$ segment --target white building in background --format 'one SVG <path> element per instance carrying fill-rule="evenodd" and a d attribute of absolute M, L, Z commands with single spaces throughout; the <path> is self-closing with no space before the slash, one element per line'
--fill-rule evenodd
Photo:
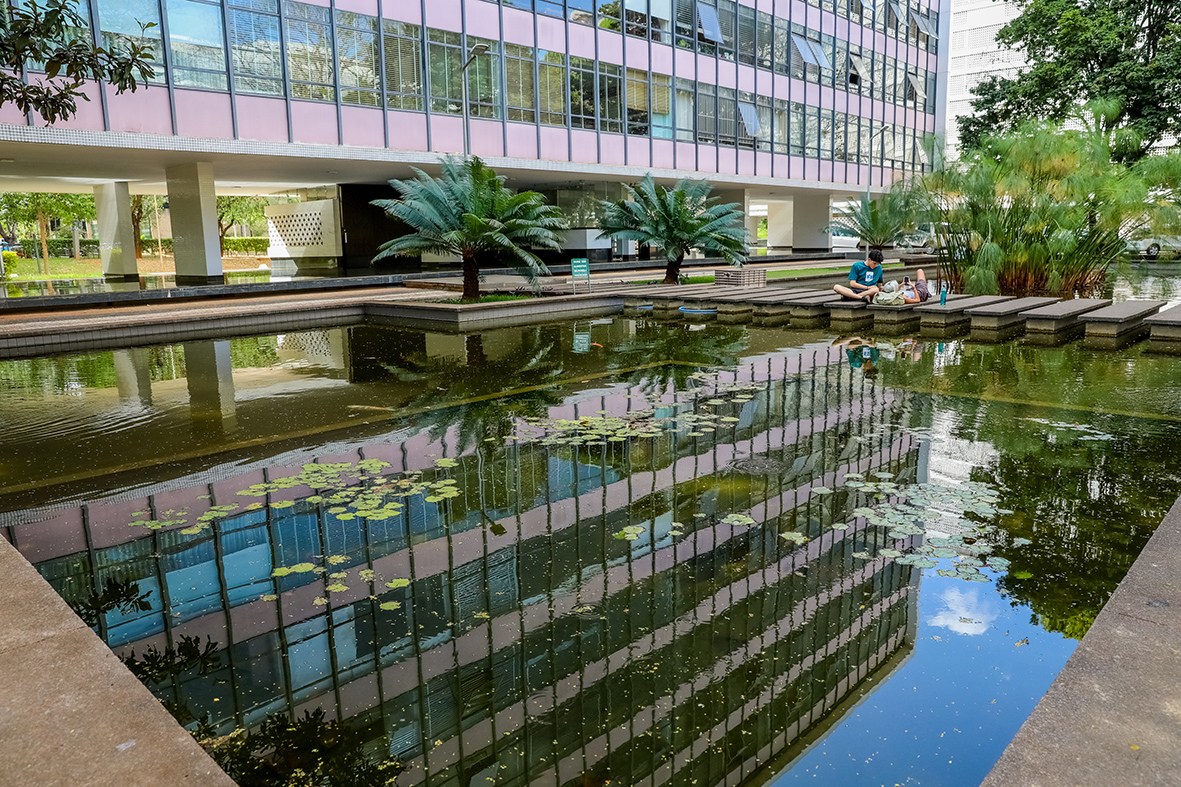
<path fill-rule="evenodd" d="M 950 26 L 951 35 L 947 94 L 947 133 L 945 155 L 952 159 L 959 157 L 958 117 L 972 114 L 973 87 L 991 76 L 1010 77 L 1027 62 L 1023 53 L 1001 49 L 996 41 L 996 35 L 1004 25 L 1019 15 L 1020 11 L 1016 4 L 1007 0 L 952 0 Z"/>

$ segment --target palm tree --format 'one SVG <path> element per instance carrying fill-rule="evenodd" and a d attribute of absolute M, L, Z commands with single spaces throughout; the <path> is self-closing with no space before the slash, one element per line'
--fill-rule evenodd
<path fill-rule="evenodd" d="M 829 230 L 841 230 L 857 237 L 870 249 L 881 249 L 895 241 L 900 232 L 912 222 L 916 211 L 916 193 L 903 181 L 875 200 L 870 200 L 868 194 L 863 195 L 858 202 L 846 208 L 838 210 L 829 226 Z"/>
<path fill-rule="evenodd" d="M 526 247 L 559 250 L 560 243 L 556 232 L 567 228 L 559 209 L 546 203 L 543 195 L 530 191 L 514 193 L 504 185 L 504 180 L 477 157 L 458 159 L 449 157 L 443 160 L 440 178 L 432 177 L 417 169 L 415 179 L 389 181 L 401 198 L 376 200 L 372 203 L 411 228 L 413 232 L 386 242 L 374 260 L 394 255 L 416 255 L 426 252 L 458 255 L 462 258 L 463 281 L 463 300 L 479 299 L 479 263 L 484 258 L 499 259 L 514 267 L 535 285 L 537 275 L 550 273 L 541 260 Z"/>
<path fill-rule="evenodd" d="M 686 252 L 693 249 L 721 257 L 732 265 L 741 266 L 745 259 L 747 236 L 744 224 L 744 214 L 736 203 L 724 204 L 710 197 L 711 187 L 708 181 L 683 179 L 670 189 L 655 183 L 651 175 L 646 175 L 635 187 L 625 186 L 629 199 L 602 203 L 605 213 L 598 223 L 602 234 L 619 240 L 633 240 L 642 245 L 662 247 L 667 261 L 664 284 L 676 284 Z"/>

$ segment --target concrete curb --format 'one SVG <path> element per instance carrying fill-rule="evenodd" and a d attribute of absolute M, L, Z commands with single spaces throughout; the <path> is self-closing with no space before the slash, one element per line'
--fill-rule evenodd
<path fill-rule="evenodd" d="M 1127 787 L 1181 785 L 1181 574 L 1177 570 L 1181 556 L 1181 502 L 1180 498 L 1165 517 L 1070 659 L 983 783 L 981 787 L 1107 787 L 1118 784 Z"/>
<path fill-rule="evenodd" d="M 61 785 L 70 787 L 124 785 L 171 787 L 182 784 L 216 787 L 234 787 L 234 783 L 140 682 L 9 542 L 0 536 L 0 570 L 6 581 L 5 625 L 0 631 L 0 759 L 5 764 L 0 783 L 26 786 Z"/>

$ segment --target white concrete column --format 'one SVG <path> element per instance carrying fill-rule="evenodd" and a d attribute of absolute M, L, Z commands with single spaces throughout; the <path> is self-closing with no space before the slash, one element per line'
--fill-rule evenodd
<path fill-rule="evenodd" d="M 827 193 L 812 195 L 796 195 L 793 200 L 793 251 L 797 253 L 826 252 L 831 251 L 831 235 L 826 229 L 832 220 L 832 213 L 830 197 Z"/>
<path fill-rule="evenodd" d="M 750 201 L 747 190 L 743 189 L 714 189 L 711 196 L 719 199 L 720 203 L 735 203 L 739 205 L 744 214 L 748 214 Z M 748 241 L 748 247 L 753 245 L 755 241 L 755 235 L 752 231 Z"/>
<path fill-rule="evenodd" d="M 224 280 L 217 222 L 217 213 L 212 164 L 207 162 L 196 162 L 167 168 L 166 173 L 177 281 L 181 284 L 215 283 Z"/>
<path fill-rule="evenodd" d="M 103 272 L 106 277 L 139 278 L 135 250 L 135 233 L 138 229 L 132 225 L 129 186 L 128 182 L 111 182 L 94 186 L 95 204 L 98 222 L 98 231 Z"/>
<path fill-rule="evenodd" d="M 789 249 L 793 247 L 794 233 L 794 206 L 791 200 L 768 202 L 768 224 L 767 249 Z"/>

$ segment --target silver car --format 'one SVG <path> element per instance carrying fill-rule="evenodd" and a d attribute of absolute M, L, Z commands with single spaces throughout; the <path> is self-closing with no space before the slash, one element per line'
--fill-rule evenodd
<path fill-rule="evenodd" d="M 1181 237 L 1173 236 L 1152 236 L 1147 238 L 1129 241 L 1126 246 L 1130 253 L 1138 255 L 1142 254 L 1149 260 L 1156 260 L 1163 251 L 1181 252 Z"/>

